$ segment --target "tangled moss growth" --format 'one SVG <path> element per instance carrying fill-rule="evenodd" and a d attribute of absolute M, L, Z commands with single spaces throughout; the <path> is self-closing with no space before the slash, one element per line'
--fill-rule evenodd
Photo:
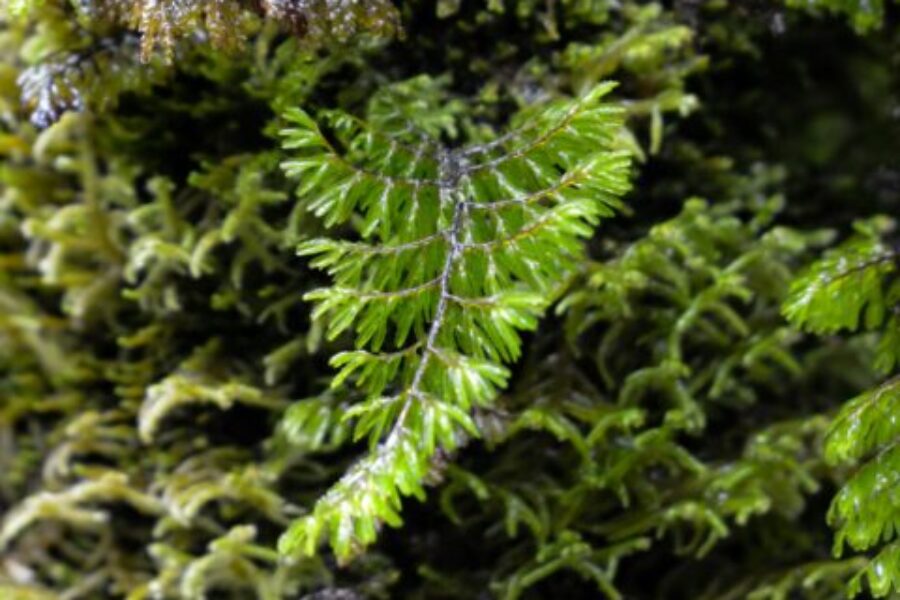
<path fill-rule="evenodd" d="M 900 594 L 898 403 L 900 399 L 900 282 L 895 220 L 900 211 L 900 33 L 893 3 L 871 1 L 693 0 L 277 1 L 0 0 L 0 599 L 576 598 L 821 599 Z"/>

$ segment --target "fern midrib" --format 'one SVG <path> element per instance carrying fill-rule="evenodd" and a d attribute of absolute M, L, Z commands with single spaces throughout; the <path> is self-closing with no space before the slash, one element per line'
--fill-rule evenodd
<path fill-rule="evenodd" d="M 453 152 L 444 150 L 441 154 L 438 175 L 440 204 L 445 207 L 453 202 L 453 214 L 451 224 L 447 232 L 448 253 L 439 276 L 439 297 L 434 317 L 429 329 L 420 361 L 416 368 L 406 394 L 403 405 L 394 426 L 385 443 L 387 449 L 396 444 L 405 428 L 405 423 L 413 402 L 423 396 L 420 386 L 430 360 L 436 353 L 436 340 L 444 324 L 448 304 L 454 298 L 450 288 L 450 278 L 458 258 L 462 253 L 463 245 L 459 238 L 463 215 L 467 208 L 467 203 L 456 198 L 461 170 L 461 162 Z"/>

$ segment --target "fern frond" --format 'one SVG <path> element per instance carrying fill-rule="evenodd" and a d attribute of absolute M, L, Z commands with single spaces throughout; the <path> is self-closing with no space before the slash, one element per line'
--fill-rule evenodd
<path fill-rule="evenodd" d="M 868 586 L 875 597 L 886 597 L 893 591 L 900 589 L 900 571 L 896 568 L 900 561 L 900 543 L 893 543 L 886 546 L 860 570 L 850 581 L 847 588 L 848 594 L 852 597 L 859 595 L 864 589 L 864 583 L 868 581 Z"/>
<path fill-rule="evenodd" d="M 340 370 L 332 385 L 352 381 L 366 393 L 366 400 L 350 409 L 345 417 L 356 419 L 355 438 L 367 438 L 372 449 L 317 504 L 311 515 L 298 521 L 282 538 L 281 551 L 313 553 L 326 535 L 339 558 L 345 561 L 374 540 L 381 522 L 399 526 L 401 497 L 425 495 L 422 487 L 437 452 L 449 452 L 478 431 L 469 413 L 473 407 L 489 406 L 509 376 L 504 364 L 515 360 L 520 352 L 519 330 L 533 329 L 553 292 L 580 253 L 580 240 L 590 235 L 600 218 L 611 215 L 627 187 L 628 155 L 615 149 L 622 122 L 620 108 L 599 102 L 613 87 L 605 83 L 578 100 L 556 102 L 531 115 L 527 123 L 497 142 L 454 149 L 443 147 L 438 140 L 384 142 L 384 136 L 350 117 L 328 112 L 324 128 L 300 109 L 285 115 L 292 127 L 284 130 L 285 146 L 297 155 L 283 165 L 287 173 L 300 181 L 299 199 L 329 227 L 350 223 L 362 240 L 320 239 L 304 242 L 298 251 L 331 275 L 335 286 L 311 292 L 307 297 L 316 303 L 315 319 L 327 321 L 329 338 L 352 332 L 357 350 L 336 355 L 331 363 Z"/>
<path fill-rule="evenodd" d="M 823 259 L 812 266 L 792 284 L 791 294 L 784 310 L 786 317 L 799 326 L 818 333 L 831 333 L 842 330 L 873 329 L 880 327 L 888 314 L 890 296 L 898 294 L 884 285 L 885 277 L 897 271 L 898 252 L 881 239 L 881 234 L 892 226 L 889 221 L 875 220 L 871 223 L 859 225 L 856 237 L 828 253 Z"/>
<path fill-rule="evenodd" d="M 865 458 L 875 450 L 891 442 L 900 437 L 900 425 L 895 417 L 900 411 L 900 377 L 896 377 L 871 390 L 867 391 L 846 403 L 835 418 L 827 440 L 826 453 L 828 460 L 835 464 L 853 461 Z"/>
<path fill-rule="evenodd" d="M 859 551 L 868 549 L 885 540 L 894 539 L 900 512 L 900 503 L 897 498 L 897 491 L 900 487 L 900 451 L 896 442 L 884 449 L 857 471 L 834 498 L 829 514 L 829 522 L 838 528 L 834 549 L 837 554 L 841 553 L 845 543 L 855 550 Z"/>
<path fill-rule="evenodd" d="M 846 545 L 855 551 L 867 551 L 885 544 L 877 555 L 850 582 L 848 589 L 851 596 L 860 594 L 867 579 L 873 596 L 882 597 L 900 590 L 900 574 L 897 537 L 900 530 L 900 475 L 900 411 L 900 378 L 895 373 L 892 378 L 848 401 L 833 420 L 825 442 L 825 459 L 834 464 L 861 464 L 833 499 L 828 515 L 829 523 L 836 528 L 834 553 L 840 557 Z M 877 218 L 856 225 L 857 235 L 829 253 L 796 281 L 784 309 L 785 315 L 795 323 L 812 331 L 830 333 L 845 330 L 878 332 L 882 338 L 876 349 L 875 367 L 887 374 L 892 373 L 900 355 L 900 279 L 898 275 L 898 248 L 885 239 L 895 225 L 890 218 Z"/>

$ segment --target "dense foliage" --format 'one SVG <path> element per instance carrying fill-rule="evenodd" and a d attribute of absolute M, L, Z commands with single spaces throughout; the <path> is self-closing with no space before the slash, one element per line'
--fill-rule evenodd
<path fill-rule="evenodd" d="M 501 0 L 410 2 L 335 0 L 0 0 L 0 599 L 561 598 L 821 599 L 900 594 L 900 254 L 895 221 L 900 208 L 900 38 L 895 5 L 886 0 Z"/>

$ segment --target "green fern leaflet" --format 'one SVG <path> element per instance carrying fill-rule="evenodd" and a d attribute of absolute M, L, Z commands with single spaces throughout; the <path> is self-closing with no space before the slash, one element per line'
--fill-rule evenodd
<path fill-rule="evenodd" d="M 331 276 L 333 285 L 307 295 L 316 305 L 314 317 L 327 323 L 329 337 L 351 333 L 357 349 L 335 355 L 331 362 L 338 370 L 333 387 L 353 382 L 366 396 L 344 415 L 354 421 L 354 439 L 368 439 L 371 451 L 346 472 L 309 514 L 296 521 L 281 539 L 281 553 L 314 553 L 326 537 L 340 561 L 349 559 L 374 540 L 382 523 L 399 526 L 402 496 L 424 497 L 424 485 L 436 459 L 478 434 L 471 412 L 491 404 L 510 376 L 505 365 L 516 360 L 520 352 L 520 331 L 533 329 L 582 252 L 582 240 L 590 236 L 601 218 L 613 215 L 628 187 L 629 156 L 620 143 L 624 115 L 618 106 L 600 101 L 614 86 L 605 83 L 577 100 L 557 101 L 521 115 L 518 128 L 488 143 L 450 149 L 437 136 L 446 126 L 417 126 L 391 114 L 374 114 L 370 125 L 343 112 L 325 112 L 318 121 L 299 109 L 285 115 L 292 127 L 284 131 L 285 147 L 296 155 L 283 165 L 288 175 L 299 180 L 299 200 L 338 235 L 304 242 L 298 251 Z"/>

